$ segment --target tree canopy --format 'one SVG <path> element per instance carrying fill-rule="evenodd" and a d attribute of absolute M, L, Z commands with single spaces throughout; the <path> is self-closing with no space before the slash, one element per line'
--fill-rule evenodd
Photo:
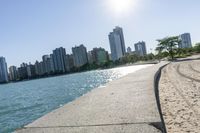
<path fill-rule="evenodd" d="M 156 40 L 158 41 L 158 45 L 156 49 L 156 51 L 158 51 L 160 53 L 164 51 L 168 53 L 168 54 L 171 58 L 173 61 L 174 57 L 175 53 L 176 55 L 176 51 L 180 42 L 180 40 L 178 36 L 171 36 L 173 37 L 168 37 L 161 39 Z"/>

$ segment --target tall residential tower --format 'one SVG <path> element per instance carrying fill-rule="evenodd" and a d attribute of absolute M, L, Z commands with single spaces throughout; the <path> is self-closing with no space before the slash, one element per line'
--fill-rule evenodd
<path fill-rule="evenodd" d="M 75 67 L 80 67 L 88 63 L 87 51 L 86 47 L 82 44 L 83 45 L 73 47 L 72 50 L 73 54 L 74 62 Z"/>
<path fill-rule="evenodd" d="M 66 65 L 66 53 L 65 48 L 61 47 L 59 48 L 55 48 L 57 49 L 53 50 L 53 54 L 52 55 L 54 67 L 55 72 L 59 73 L 63 73 L 69 71 L 69 67 L 67 66 Z"/>
<path fill-rule="evenodd" d="M 7 64 L 6 61 L 4 57 L 0 57 L 0 83 L 5 83 L 9 81 L 8 76 Z"/>
<path fill-rule="evenodd" d="M 185 34 L 181 34 L 179 37 L 181 41 L 179 45 L 179 48 L 191 48 L 192 47 L 191 36 L 190 38 L 190 33 L 183 33 Z"/>
<path fill-rule="evenodd" d="M 10 76 L 10 80 L 13 81 L 17 80 L 18 76 L 17 67 L 15 66 L 10 66 L 9 69 Z"/>
<path fill-rule="evenodd" d="M 111 53 L 111 57 L 113 61 L 115 61 L 119 59 L 125 55 L 126 51 L 124 37 L 122 28 L 117 26 L 118 27 L 114 27 L 116 28 L 112 30 L 114 31 L 109 34 L 109 38 Z"/>
<path fill-rule="evenodd" d="M 136 54 L 140 56 L 143 56 L 147 54 L 146 48 L 146 44 L 144 41 L 140 42 L 139 42 L 135 44 L 134 43 Z"/>

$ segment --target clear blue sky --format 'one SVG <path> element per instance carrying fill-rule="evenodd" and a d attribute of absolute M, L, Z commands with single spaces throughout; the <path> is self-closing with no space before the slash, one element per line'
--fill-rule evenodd
<path fill-rule="evenodd" d="M 122 14 L 117 14 L 111 10 L 113 10 L 111 5 L 107 5 L 107 0 L 0 0 L 0 56 L 6 57 L 8 65 L 15 65 L 19 66 L 21 62 L 35 62 L 35 60 L 41 60 L 42 55 L 51 53 L 54 48 L 62 46 L 66 48 L 67 53 L 71 53 L 71 47 L 83 43 L 89 51 L 94 47 L 103 47 L 109 51 L 110 51 L 108 37 L 108 33 L 117 25 L 122 27 L 124 31 L 126 46 L 131 46 L 132 49 L 135 43 L 142 40 L 146 41 L 148 52 L 150 48 L 155 48 L 157 39 L 173 35 L 178 35 L 185 32 L 191 32 L 192 43 L 200 42 L 200 28 L 199 30 L 200 22 L 200 1 L 198 0 L 132 0 L 134 3 L 130 10 Z"/>

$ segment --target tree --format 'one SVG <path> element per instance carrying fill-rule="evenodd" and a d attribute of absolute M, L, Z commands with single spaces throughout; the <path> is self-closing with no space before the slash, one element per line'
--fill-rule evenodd
<path fill-rule="evenodd" d="M 196 43 L 194 47 L 194 51 L 198 53 L 200 53 L 200 43 Z"/>
<path fill-rule="evenodd" d="M 178 47 L 177 47 L 180 41 L 178 36 L 171 36 L 173 37 L 168 37 L 161 39 L 156 40 L 158 41 L 158 47 L 155 49 L 160 53 L 164 51 L 166 51 L 172 60 L 174 59 L 174 55 L 176 54 L 176 51 Z"/>
<path fill-rule="evenodd" d="M 182 48 L 180 48 L 177 50 L 177 54 L 180 58 L 181 56 L 182 55 L 186 54 L 186 50 Z"/>
<path fill-rule="evenodd" d="M 156 55 L 159 61 L 160 61 L 161 57 L 162 59 L 162 55 L 163 47 L 161 46 L 157 46 L 155 50 L 155 52 L 156 50 L 158 54 Z"/>

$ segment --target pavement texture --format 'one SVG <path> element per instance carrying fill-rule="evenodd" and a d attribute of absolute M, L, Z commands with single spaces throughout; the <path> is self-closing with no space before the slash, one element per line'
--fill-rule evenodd
<path fill-rule="evenodd" d="M 200 133 L 200 66 L 200 60 L 198 59 L 193 59 L 189 60 L 175 62 L 172 62 L 168 65 L 162 70 L 161 78 L 159 84 L 159 91 L 161 107 L 166 127 L 168 133 Z"/>
<path fill-rule="evenodd" d="M 140 70 L 107 84 L 102 88 L 97 88 L 88 93 L 72 102 L 69 103 L 58 109 L 53 111 L 21 129 L 14 132 L 19 133 L 69 133 L 134 133 L 158 133 L 163 132 L 158 128 L 162 127 L 162 124 L 158 110 L 155 94 L 154 83 L 154 77 L 160 67 L 166 64 L 166 62 L 163 62 Z"/>

